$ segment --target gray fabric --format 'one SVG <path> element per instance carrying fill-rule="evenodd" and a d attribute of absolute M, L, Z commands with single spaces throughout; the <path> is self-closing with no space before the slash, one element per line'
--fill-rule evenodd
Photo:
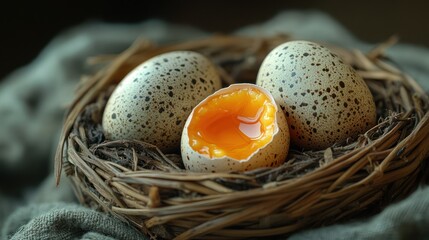
<path fill-rule="evenodd" d="M 80 75 L 89 71 L 85 66 L 85 59 L 90 56 L 101 54 L 116 53 L 122 51 L 140 35 L 161 43 L 198 38 L 209 34 L 190 27 L 173 25 L 161 21 L 153 20 L 134 25 L 126 25 L 95 23 L 84 24 L 61 34 L 51 42 L 31 64 L 18 70 L 10 75 L 0 84 L 0 239 L 133 239 L 145 237 L 129 226 L 110 216 L 77 205 L 68 179 L 64 178 L 59 188 L 55 187 L 52 172 L 52 155 L 56 145 L 65 107 L 72 100 L 73 91 Z M 408 239 L 411 234 L 415 240 L 429 238 L 427 226 L 429 219 L 429 187 L 423 187 L 404 201 L 392 205 L 380 214 L 371 218 L 323 228 L 307 230 L 293 235 L 290 239 Z M 317 11 L 298 12 L 298 11 L 280 13 L 268 22 L 245 27 L 236 32 L 240 35 L 270 35 L 280 33 L 290 33 L 294 38 L 323 41 L 351 48 L 370 49 L 373 45 L 361 42 L 329 16 Z M 429 89 L 429 50 L 421 47 L 404 44 L 399 44 L 388 50 L 388 55 L 394 59 L 404 71 L 415 77 L 425 89 Z M 27 179 L 17 191 L 6 184 L 12 179 Z"/>
<path fill-rule="evenodd" d="M 9 216 L 2 230 L 2 237 L 19 240 L 29 239 L 135 239 L 142 238 L 141 234 L 129 225 L 117 219 L 93 210 L 88 209 L 78 205 L 58 202 L 59 203 L 47 203 L 35 205 L 29 205 L 19 209 Z"/>
<path fill-rule="evenodd" d="M 429 239 L 429 187 L 420 189 L 403 201 L 390 206 L 378 215 L 368 220 L 353 222 L 346 225 L 335 225 L 318 229 L 306 231 L 292 236 L 289 240 L 303 240 L 312 239 L 329 240 L 356 239 L 362 240 L 379 239 L 399 240 L 402 239 Z"/>

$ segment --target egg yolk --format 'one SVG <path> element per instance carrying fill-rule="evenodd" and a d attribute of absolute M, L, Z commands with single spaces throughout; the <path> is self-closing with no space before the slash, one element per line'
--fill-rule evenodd
<path fill-rule="evenodd" d="M 247 87 L 245 88 L 232 90 L 218 95 L 214 95 L 198 106 L 196 108 L 188 128 L 189 141 L 190 145 L 194 150 L 211 158 L 218 158 L 227 156 L 237 160 L 242 160 L 246 159 L 257 150 L 263 147 L 271 141 L 274 131 L 274 126 L 276 109 L 271 100 L 267 95 L 256 88 Z"/>

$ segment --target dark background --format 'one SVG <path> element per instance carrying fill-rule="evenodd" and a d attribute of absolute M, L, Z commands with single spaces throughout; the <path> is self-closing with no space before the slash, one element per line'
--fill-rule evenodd
<path fill-rule="evenodd" d="M 157 18 L 176 23 L 192 25 L 208 31 L 227 33 L 246 25 L 266 21 L 281 11 L 289 9 L 319 9 L 331 15 L 362 40 L 369 42 L 380 42 L 395 34 L 399 36 L 402 42 L 423 45 L 429 48 L 429 5 L 424 1 L 407 1 L 403 0 L 383 1 L 355 1 L 311 0 L 303 2 L 293 1 L 268 0 L 258 1 L 177 1 L 107 1 L 95 0 L 86 2 L 80 1 L 11 1 L 5 5 L 0 7 L 0 79 L 16 68 L 29 63 L 52 38 L 63 30 L 86 21 L 96 20 L 110 22 L 138 22 L 151 18 Z"/>

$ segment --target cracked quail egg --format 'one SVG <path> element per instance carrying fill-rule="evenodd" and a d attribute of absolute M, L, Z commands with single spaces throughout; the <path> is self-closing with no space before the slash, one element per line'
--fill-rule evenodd
<path fill-rule="evenodd" d="M 205 99 L 194 108 L 187 120 L 182 134 L 181 145 L 182 158 L 186 169 L 199 172 L 215 172 L 244 171 L 264 167 L 275 167 L 280 165 L 285 161 L 289 148 L 289 137 L 288 126 L 284 115 L 269 92 L 253 84 L 233 84 L 216 92 Z"/>

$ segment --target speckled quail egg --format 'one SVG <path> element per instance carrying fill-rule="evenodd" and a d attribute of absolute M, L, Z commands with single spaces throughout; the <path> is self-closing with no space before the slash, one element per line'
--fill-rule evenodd
<path fill-rule="evenodd" d="M 349 65 L 327 48 L 316 43 L 305 41 L 292 41 L 280 45 L 274 49 L 267 55 L 259 69 L 256 84 L 271 92 L 285 113 L 289 125 L 292 144 L 299 148 L 310 149 L 323 149 L 336 143 L 340 143 L 350 137 L 355 137 L 359 134 L 364 132 L 376 123 L 376 111 L 373 97 L 368 87 L 360 75 Z"/>
<path fill-rule="evenodd" d="M 221 81 L 215 67 L 210 60 L 198 53 L 190 51 L 175 51 L 156 56 L 144 62 L 133 70 L 120 82 L 111 95 L 105 107 L 102 123 L 106 137 L 111 140 L 130 139 L 136 139 L 156 145 L 161 151 L 168 152 L 179 150 L 182 129 L 188 116 L 192 110 L 199 102 L 212 93 L 221 88 Z"/>
<path fill-rule="evenodd" d="M 216 92 L 205 99 L 194 108 L 187 120 L 182 134 L 181 145 L 182 158 L 186 169 L 198 172 L 214 172 L 245 171 L 263 167 L 275 167 L 280 165 L 285 161 L 289 148 L 289 133 L 286 118 L 270 93 L 262 88 L 252 84 L 233 84 Z"/>

